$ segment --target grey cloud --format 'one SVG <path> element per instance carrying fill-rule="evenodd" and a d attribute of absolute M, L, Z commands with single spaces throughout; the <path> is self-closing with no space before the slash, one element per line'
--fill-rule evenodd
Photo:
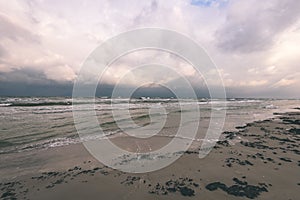
<path fill-rule="evenodd" d="M 7 72 L 0 72 L 0 82 L 8 82 L 13 83 L 11 82 L 18 83 L 34 83 L 39 84 L 43 83 L 52 82 L 46 78 L 45 74 L 41 71 L 36 70 L 32 69 L 24 68 L 22 69 L 14 69 L 13 71 Z"/>
<path fill-rule="evenodd" d="M 31 42 L 39 42 L 39 37 L 35 34 L 26 29 L 15 23 L 3 14 L 0 14 L 0 39 L 7 38 L 16 41 L 20 40 L 20 39 Z"/>
<path fill-rule="evenodd" d="M 139 24 L 145 21 L 145 19 L 149 18 L 158 8 L 158 2 L 155 0 L 153 0 L 150 5 L 143 8 L 139 14 L 135 17 L 133 21 L 134 21 L 134 24 Z"/>
<path fill-rule="evenodd" d="M 6 55 L 7 53 L 3 46 L 0 44 L 0 58 Z"/>
<path fill-rule="evenodd" d="M 262 51 L 272 47 L 272 46 L 276 40 L 276 36 L 281 33 L 298 20 L 300 16 L 300 0 L 276 0 L 274 1 L 248 1 L 236 2 L 240 4 L 245 4 L 249 6 L 249 8 L 245 13 L 239 11 L 237 15 L 235 9 L 240 9 L 237 7 L 233 9 L 235 13 L 229 13 L 226 22 L 223 27 L 217 30 L 216 34 L 218 47 L 225 51 L 232 52 L 238 52 L 247 53 L 257 51 Z"/>
<path fill-rule="evenodd" d="M 72 91 L 73 83 L 71 82 L 59 83 L 52 80 L 48 80 L 44 74 L 40 71 L 31 69 L 17 69 L 13 71 L 5 73 L 0 73 L 0 96 L 72 96 Z M 228 87 L 226 90 L 228 98 L 235 97 L 240 97 L 279 98 L 300 98 L 299 94 L 294 92 L 297 88 L 291 91 L 280 88 L 260 87 L 261 88 L 253 87 Z M 163 97 L 171 97 L 175 95 L 170 90 L 163 87 L 158 86 L 156 87 L 142 87 L 135 92 L 133 96 L 135 97 L 148 96 L 154 97 L 158 96 Z M 110 96 L 115 85 L 103 84 L 98 86 L 96 93 L 97 96 Z M 210 97 L 206 86 L 204 85 L 192 86 L 197 96 L 200 98 L 205 97 Z M 179 87 L 174 91 L 182 97 L 190 97 L 190 94 L 188 93 L 186 88 Z M 124 97 L 127 97 L 131 87 L 124 85 L 122 91 Z M 223 88 L 214 87 L 213 89 L 218 91 Z M 179 80 L 177 80 L 177 85 Z"/>
<path fill-rule="evenodd" d="M 20 68 L 18 68 L 15 66 L 13 66 L 12 70 L 8 72 L 0 72 L 0 82 L 16 82 L 21 83 L 40 84 L 46 84 L 53 83 L 62 84 L 66 84 L 73 83 L 73 81 L 69 80 L 58 80 L 49 78 L 45 72 L 43 68 L 35 68 L 28 66 Z"/>
<path fill-rule="evenodd" d="M 15 83 L 11 83 L 3 82 L 3 84 L 0 80 L 0 96 L 71 96 L 72 94 L 72 85 L 68 84 L 64 85 L 54 83 L 48 84 L 39 84 L 19 83 L 21 82 Z"/>

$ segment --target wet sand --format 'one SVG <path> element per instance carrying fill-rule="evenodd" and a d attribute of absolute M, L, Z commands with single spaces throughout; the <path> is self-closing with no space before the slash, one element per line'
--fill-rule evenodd
<path fill-rule="evenodd" d="M 296 199 L 300 197 L 300 175 L 299 171 L 300 163 L 300 113 L 298 108 L 295 112 L 280 114 L 271 119 L 250 123 L 242 127 L 238 127 L 236 132 L 224 132 L 222 138 L 208 156 L 202 159 L 198 158 L 198 150 L 190 150 L 174 163 L 166 168 L 151 173 L 137 174 L 124 173 L 104 166 L 92 157 L 81 144 L 59 147 L 28 154 L 30 164 L 22 166 L 12 166 L 12 171 L 17 171 L 16 177 L 12 177 L 10 171 L 1 170 L 0 199 L 137 199 Z M 10 157 L 1 156 L 1 163 Z"/>

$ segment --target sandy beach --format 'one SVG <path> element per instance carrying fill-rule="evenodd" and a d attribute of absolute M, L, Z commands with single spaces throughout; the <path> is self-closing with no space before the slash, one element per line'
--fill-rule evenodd
<path fill-rule="evenodd" d="M 196 200 L 300 200 L 300 55 L 300 0 L 243 1 L 239 0 L 158 0 L 143 1 L 101 0 L 92 1 L 80 0 L 73 1 L 55 0 L 1 0 L 0 5 L 0 200 Z"/>
<path fill-rule="evenodd" d="M 18 176 L 12 177 L 11 172 L 2 170 L 0 189 L 1 193 L 1 199 L 122 199 L 295 199 L 299 198 L 300 176 L 299 172 L 300 160 L 299 134 L 300 126 L 300 110 L 295 108 L 295 112 L 283 113 L 278 113 L 271 119 L 250 123 L 242 127 L 237 127 L 237 131 L 223 133 L 223 140 L 218 143 L 208 156 L 203 159 L 199 159 L 198 150 L 188 151 L 173 164 L 161 170 L 149 173 L 139 174 L 124 173 L 104 166 L 92 157 L 87 151 L 82 144 L 77 144 L 37 151 L 31 154 L 27 161 L 28 165 L 10 167 L 14 171 L 19 171 Z M 1 156 L 2 163 L 9 157 Z"/>

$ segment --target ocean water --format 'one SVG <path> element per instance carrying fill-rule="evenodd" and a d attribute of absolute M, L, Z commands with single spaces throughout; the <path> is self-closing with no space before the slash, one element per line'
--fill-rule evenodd
<path fill-rule="evenodd" d="M 83 105 L 89 102 L 84 99 L 74 101 L 70 98 L 62 97 L 21 97 L 23 98 L 2 97 L 0 100 L 0 154 L 21 153 L 27 151 L 32 151 L 38 149 L 45 149 L 74 144 L 82 142 L 77 133 L 74 123 L 72 105 Z M 125 116 L 121 117 L 121 121 L 132 120 L 137 124 L 141 126 L 146 126 L 150 124 L 149 111 L 149 107 L 157 106 L 166 108 L 167 113 L 183 112 L 185 108 L 181 109 L 178 105 L 178 100 L 174 99 L 130 99 L 115 99 L 95 98 L 95 108 L 99 123 L 105 134 L 113 136 L 118 134 L 123 131 L 119 129 L 116 121 L 112 114 L 113 110 L 125 109 L 129 108 L 130 116 Z M 229 99 L 225 101 L 227 107 L 219 107 L 217 108 L 226 110 L 226 121 L 224 125 L 223 131 L 235 130 L 235 126 L 240 126 L 252 121 L 261 120 L 273 117 L 274 112 L 281 112 L 292 111 L 293 108 L 300 107 L 300 100 L 283 100 L 261 99 Z M 201 115 L 200 120 L 208 120 L 211 112 L 212 105 L 224 104 L 224 100 L 213 100 L 201 99 L 196 101 L 200 109 Z M 88 140 L 98 139 L 102 136 L 95 133 L 83 139 Z M 188 105 L 196 102 L 185 98 L 183 105 Z"/>

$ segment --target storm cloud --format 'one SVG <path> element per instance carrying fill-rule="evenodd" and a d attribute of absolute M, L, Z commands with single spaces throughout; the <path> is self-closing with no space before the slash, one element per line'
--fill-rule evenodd
<path fill-rule="evenodd" d="M 299 98 L 298 87 L 300 83 L 299 58 L 300 46 L 300 0 L 277 0 L 267 1 L 251 0 L 247 1 L 233 0 L 191 0 L 141 1 L 133 0 L 129 3 L 121 0 L 109 1 L 111 0 L 86 1 L 76 0 L 71 2 L 47 0 L 43 1 L 33 0 L 23 1 L 0 1 L 0 95 L 24 95 L 26 90 L 29 95 L 70 95 L 72 86 L 77 77 L 83 62 L 92 51 L 105 40 L 124 31 L 145 27 L 158 27 L 173 30 L 186 35 L 203 47 L 219 69 L 208 73 L 219 73 L 222 77 L 228 96 L 235 97 L 294 97 Z M 190 65 L 182 62 L 174 55 L 157 52 L 150 55 L 146 51 L 138 53 L 133 52 L 131 57 L 124 59 L 122 58 L 108 69 L 102 83 L 107 95 L 117 81 L 133 66 L 143 63 L 164 63 L 191 80 L 199 95 L 207 96 L 204 81 Z M 148 70 L 128 81 L 125 87 L 131 87 L 141 84 L 147 78 L 158 84 L 162 84 L 172 82 L 180 88 L 180 82 L 164 71 Z M 221 87 L 220 84 L 213 87 Z M 91 76 L 95 76 L 91 71 Z"/>

